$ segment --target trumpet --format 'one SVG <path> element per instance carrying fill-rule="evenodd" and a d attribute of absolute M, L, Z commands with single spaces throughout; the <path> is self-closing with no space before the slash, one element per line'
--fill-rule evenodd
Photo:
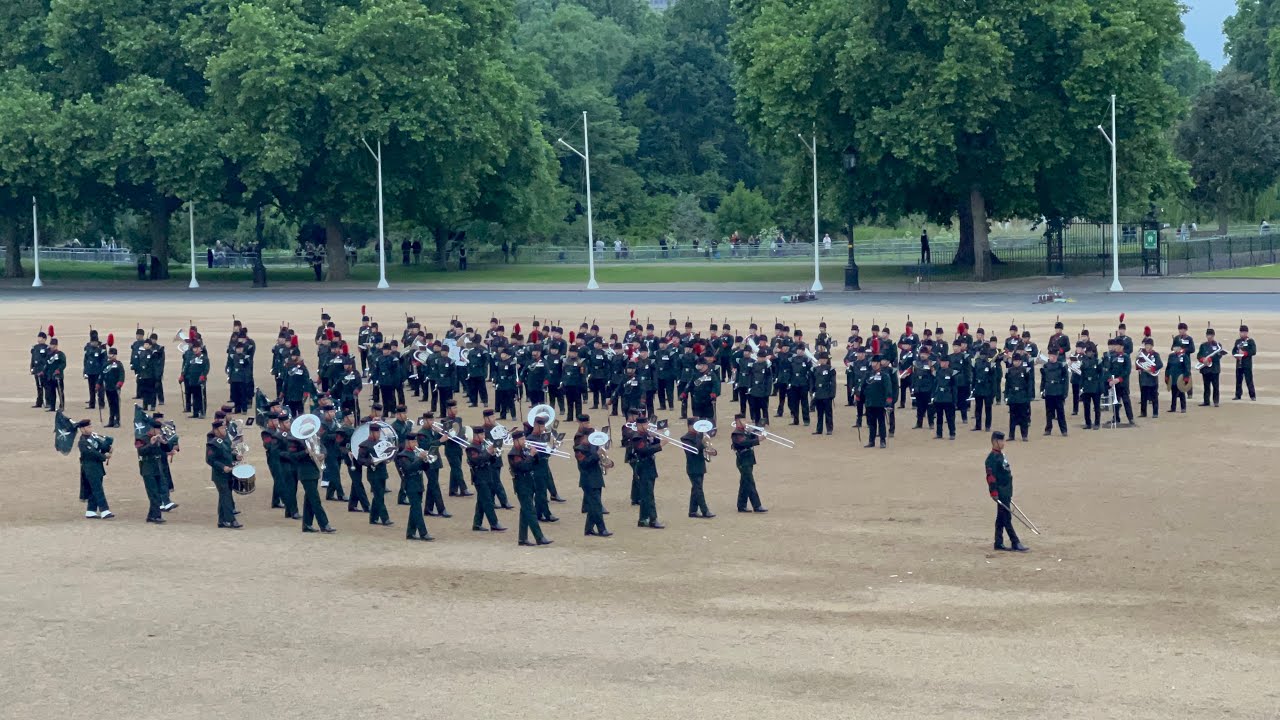
<path fill-rule="evenodd" d="M 789 449 L 793 449 L 795 445 L 794 441 L 782 437 L 774 434 L 762 427 L 753 425 L 746 425 L 745 429 L 763 439 L 768 440 Z"/>
<path fill-rule="evenodd" d="M 416 456 L 428 464 L 434 464 L 438 458 L 436 455 L 425 449 L 420 448 L 415 451 Z"/>

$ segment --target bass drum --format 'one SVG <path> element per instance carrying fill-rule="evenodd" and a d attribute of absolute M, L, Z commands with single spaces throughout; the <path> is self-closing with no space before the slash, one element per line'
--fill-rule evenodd
<path fill-rule="evenodd" d="M 256 471 L 253 465 L 246 464 L 240 464 L 232 468 L 232 488 L 235 493 L 241 495 L 248 495 L 253 493 L 256 488 Z"/>

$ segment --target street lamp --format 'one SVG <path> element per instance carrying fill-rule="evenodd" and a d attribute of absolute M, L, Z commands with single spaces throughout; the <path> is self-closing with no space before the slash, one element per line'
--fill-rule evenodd
<path fill-rule="evenodd" d="M 813 219 L 814 241 L 814 280 L 810 290 L 814 292 L 822 291 L 823 287 L 820 281 L 819 264 L 819 227 L 818 204 L 817 165 L 816 140 L 816 131 L 811 142 L 805 140 L 799 133 L 797 136 L 810 152 L 812 156 L 813 166 Z"/>
<path fill-rule="evenodd" d="M 33 243 L 34 277 L 32 287 L 38 288 L 43 286 L 40 276 L 39 253 L 38 214 L 38 205 L 35 196 L 33 196 Z"/>
<path fill-rule="evenodd" d="M 1118 256 L 1119 246 L 1118 205 L 1116 127 L 1116 97 L 1113 93 L 1111 97 L 1111 131 L 1109 135 L 1102 125 L 1097 126 L 1099 130 L 1110 145 L 1111 152 L 1112 225 L 1112 252 L 1113 280 L 1110 288 L 1110 292 L 1123 292 L 1123 288 L 1120 282 Z"/>
<path fill-rule="evenodd" d="M 377 285 L 377 289 L 388 289 L 389 285 L 386 279 L 383 197 L 382 168 L 382 160 L 380 140 L 376 142 L 376 153 L 362 137 L 361 141 L 375 159 L 377 171 L 377 188 L 379 251 L 379 281 Z"/>
<path fill-rule="evenodd" d="M 849 291 L 860 291 L 859 276 L 859 269 L 856 263 L 854 237 L 854 226 L 855 220 L 853 210 L 853 204 L 851 199 L 848 229 L 848 255 L 845 273 L 844 290 Z M 851 144 L 844 151 L 842 158 L 842 166 L 847 175 L 852 179 L 856 166 L 856 151 Z"/>
<path fill-rule="evenodd" d="M 189 289 L 198 289 L 199 285 L 196 278 L 196 260 L 194 230 L 194 202 L 188 201 L 189 217 L 190 239 L 190 254 L 191 276 L 189 284 Z"/>
<path fill-rule="evenodd" d="M 586 204 L 588 232 L 588 251 L 589 277 L 586 289 L 590 290 L 599 289 L 594 270 L 594 257 L 593 218 L 591 196 L 589 146 L 587 119 L 587 113 L 583 111 L 583 120 L 584 149 L 581 153 L 574 147 L 560 138 L 556 141 L 584 160 L 585 173 Z"/>

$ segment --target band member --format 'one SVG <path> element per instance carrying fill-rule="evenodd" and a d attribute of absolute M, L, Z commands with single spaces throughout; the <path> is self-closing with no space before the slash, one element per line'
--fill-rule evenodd
<path fill-rule="evenodd" d="M 527 539 L 531 532 L 537 545 L 548 545 L 554 542 L 543 535 L 537 515 L 535 498 L 536 484 L 534 465 L 537 460 L 537 453 L 526 445 L 524 430 L 517 430 L 511 433 L 512 446 L 508 456 L 508 463 L 512 473 L 514 486 L 519 506 L 519 531 L 518 544 L 522 546 L 534 546 Z"/>
<path fill-rule="evenodd" d="M 146 339 L 144 331 L 139 327 L 135 332 L 135 339 L 130 347 L 130 368 L 135 374 L 135 392 L 134 399 L 142 399 L 142 387 L 143 379 L 141 375 L 141 364 L 139 360 L 143 352 Z"/>
<path fill-rule="evenodd" d="M 680 438 L 682 442 L 697 449 L 695 453 L 685 452 L 686 470 L 691 485 L 689 505 L 689 517 L 711 518 L 716 516 L 709 511 L 705 498 L 703 487 L 703 482 L 707 465 L 707 454 L 709 450 L 714 453 L 714 449 L 706 447 L 703 433 L 697 431 L 692 427 L 698 420 L 694 418 L 687 418 L 688 430 L 686 434 Z"/>
<path fill-rule="evenodd" d="M 363 466 L 355 462 L 355 454 L 358 448 L 351 448 L 351 441 L 356 429 L 355 422 L 356 418 L 355 414 L 345 414 L 343 418 L 342 426 L 339 431 L 338 445 L 343 461 L 346 465 L 351 488 L 348 497 L 348 512 L 369 512 L 370 504 L 363 480 Z"/>
<path fill-rule="evenodd" d="M 1194 341 L 1189 335 L 1188 330 L 1188 325 L 1184 322 L 1179 322 L 1177 335 L 1174 336 L 1170 352 L 1182 349 L 1188 357 L 1192 356 L 1196 348 Z"/>
<path fill-rule="evenodd" d="M 322 472 L 322 486 L 326 489 L 325 500 L 348 501 L 341 481 L 341 470 L 345 455 L 344 445 L 349 439 L 342 436 L 343 425 L 336 418 L 337 407 L 330 405 L 323 408 L 320 415 L 322 422 L 320 440 L 325 459 L 324 468 Z"/>
<path fill-rule="evenodd" d="M 463 497 L 470 496 L 473 492 L 467 489 L 462 469 L 464 461 L 462 448 L 459 444 L 442 437 L 445 456 L 449 464 L 449 487 L 448 494 L 452 497 Z M 451 435 L 462 436 L 462 421 L 457 414 L 457 405 L 455 401 L 447 404 L 445 417 L 440 421 L 445 435 Z"/>
<path fill-rule="evenodd" d="M 152 347 L 149 365 L 154 377 L 154 389 L 157 403 L 163 406 L 165 401 L 164 392 L 164 373 L 166 366 L 166 353 L 165 348 L 159 341 L 158 334 L 152 333 L 149 337 Z M 151 409 L 155 409 L 154 404 Z"/>
<path fill-rule="evenodd" d="M 234 408 L 234 412 L 238 414 L 247 412 L 253 395 L 253 361 L 247 354 L 247 345 L 237 342 L 232 353 L 227 360 L 225 369 L 228 379 L 230 390 L 230 398 Z M 289 362 L 286 358 L 284 375 L 287 375 Z"/>
<path fill-rule="evenodd" d="M 105 403 L 100 377 L 107 360 L 107 350 L 100 342 L 98 332 L 91 329 L 89 340 L 84 347 L 83 363 L 84 373 L 89 393 L 88 408 L 93 409 Z"/>
<path fill-rule="evenodd" d="M 1071 387 L 1072 401 L 1072 416 L 1078 416 L 1081 402 L 1081 396 L 1083 381 L 1082 373 L 1070 371 L 1071 363 L 1081 363 L 1085 352 L 1085 346 L 1084 342 L 1078 340 L 1075 344 L 1073 352 L 1066 356 L 1069 372 L 1069 378 Z"/>
<path fill-rule="evenodd" d="M 761 426 L 769 426 L 769 418 L 768 403 L 774 384 L 774 371 L 769 349 L 761 347 L 755 362 L 750 368 L 750 375 L 744 378 L 740 371 L 738 378 L 740 383 L 744 381 L 748 383 L 747 396 L 752 423 Z"/>
<path fill-rule="evenodd" d="M 734 417 L 733 431 L 731 437 L 731 444 L 736 456 L 736 466 L 739 473 L 739 486 L 736 505 L 738 513 L 748 512 L 748 502 L 751 506 L 751 511 L 758 513 L 767 512 L 767 508 L 763 507 L 758 494 L 754 477 L 754 467 L 756 463 L 754 448 L 760 444 L 759 436 L 747 430 L 745 419 L 739 414 Z"/>
<path fill-rule="evenodd" d="M 1219 383 L 1221 371 L 1221 357 L 1226 351 L 1216 340 L 1215 331 L 1210 327 L 1206 332 L 1205 342 L 1201 343 L 1197 352 L 1197 359 L 1203 365 L 1200 369 L 1203 387 L 1203 399 L 1200 407 L 1209 407 L 1211 396 L 1213 407 L 1219 407 Z"/>
<path fill-rule="evenodd" d="M 423 414 L 420 420 L 421 429 L 418 433 L 418 443 L 420 448 L 434 458 L 423 465 L 426 476 L 424 513 L 428 516 L 452 517 L 445 506 L 439 482 L 440 471 L 443 467 L 441 444 L 458 446 L 433 429 L 434 413 L 428 412 Z"/>
<path fill-rule="evenodd" d="M 472 527 L 472 531 L 484 531 L 483 522 L 487 519 L 489 526 L 488 530 L 494 532 L 504 532 L 507 528 L 499 524 L 493 504 L 493 491 L 490 484 L 490 477 L 496 464 L 496 448 L 484 445 L 484 428 L 478 426 L 473 428 L 472 442 L 466 447 L 466 458 L 470 468 L 476 503 Z"/>
<path fill-rule="evenodd" d="M 494 495 L 495 506 L 502 509 L 513 509 L 501 480 L 502 460 L 501 455 L 495 453 L 489 478 L 489 485 Z M 487 441 L 493 448 L 500 448 L 503 444 L 505 439 L 498 429 L 493 409 L 485 409 L 482 413 L 483 440 Z"/>
<path fill-rule="evenodd" d="M 642 416 L 636 421 L 637 429 L 631 440 L 631 448 L 634 458 L 634 467 L 636 472 L 639 506 L 639 515 L 638 526 L 660 529 L 665 527 L 658 519 L 655 496 L 655 485 L 658 475 L 654 455 L 662 450 L 662 440 L 649 432 L 648 420 L 647 416 Z"/>
<path fill-rule="evenodd" d="M 398 388 L 402 388 L 401 370 L 399 360 L 393 353 L 393 346 L 389 343 L 384 343 L 381 347 L 381 354 L 375 359 L 370 372 L 370 378 L 375 388 L 375 394 L 373 400 L 387 407 L 394 407 L 397 403 L 396 393 Z"/>
<path fill-rule="evenodd" d="M 686 385 L 684 397 L 688 397 L 691 401 L 693 418 L 715 419 L 716 401 L 721 393 L 722 386 L 719 372 L 712 370 L 711 361 L 705 357 L 698 357 L 695 362 L 695 369 L 693 375 Z"/>
<path fill-rule="evenodd" d="M 37 336 L 37 342 L 30 348 L 30 358 L 29 371 L 35 381 L 36 395 L 36 400 L 32 408 L 46 408 L 44 396 L 45 395 L 44 372 L 46 366 L 49 349 L 48 336 L 45 331 L 40 331 Z"/>
<path fill-rule="evenodd" d="M 1182 414 L 1186 412 L 1187 393 L 1183 391 L 1182 384 L 1185 383 L 1189 393 L 1192 374 L 1191 353 L 1181 344 L 1176 342 L 1170 353 L 1165 370 L 1165 382 L 1171 393 L 1170 413 L 1180 411 Z"/>
<path fill-rule="evenodd" d="M 342 414 L 350 414 L 358 416 L 360 411 L 358 399 L 363 387 L 363 380 L 360 373 L 355 371 L 354 360 L 351 356 L 346 356 L 343 361 L 342 373 L 337 377 L 334 393 L 337 396 Z"/>
<path fill-rule="evenodd" d="M 809 391 L 813 393 L 814 405 L 817 421 L 815 436 L 824 432 L 829 435 L 833 433 L 834 428 L 833 411 L 833 404 L 836 391 L 836 370 L 831 367 L 830 354 L 826 351 L 822 351 L 817 354 L 818 365 L 810 373 L 810 380 Z"/>
<path fill-rule="evenodd" d="M 105 469 L 111 458 L 112 448 L 110 438 L 103 438 L 94 434 L 90 420 L 84 419 L 75 424 L 80 434 L 77 445 L 79 453 L 80 475 L 80 499 L 86 502 L 85 518 L 111 519 L 115 516 L 109 508 L 104 489 Z"/>
<path fill-rule="evenodd" d="M 1060 344 L 1051 342 L 1048 347 L 1048 360 L 1041 369 L 1041 388 L 1045 409 L 1045 435 L 1050 437 L 1056 419 L 1060 434 L 1064 437 L 1068 435 L 1065 411 L 1065 404 L 1068 387 L 1067 367 L 1060 354 L 1061 349 Z"/>
<path fill-rule="evenodd" d="M 574 455 L 580 475 L 580 486 L 584 493 L 582 508 L 586 515 L 584 535 L 591 536 L 609 537 L 613 534 L 606 529 L 604 522 L 604 507 L 600 496 L 604 485 L 604 472 L 601 454 L 604 450 L 591 445 L 587 440 L 589 433 L 581 433 L 575 437 Z"/>
<path fill-rule="evenodd" d="M 45 389 L 46 409 L 50 412 L 65 410 L 65 384 L 66 356 L 58 347 L 59 340 L 55 337 L 51 337 L 45 363 L 43 374 Z"/>
<path fill-rule="evenodd" d="M 1011 509 L 1013 486 L 1013 479 L 1008 460 L 1004 454 L 1005 436 L 1002 432 L 997 431 L 992 434 L 992 448 L 985 462 L 987 484 L 990 495 L 997 503 L 997 511 L 995 525 L 994 550 L 1011 550 L 1024 553 L 1030 549 L 1021 543 L 1013 526 Z M 1005 533 L 1009 536 L 1010 546 L 1006 547 L 1003 542 Z"/>
<path fill-rule="evenodd" d="M 301 356 L 297 355 L 293 357 L 286 373 L 284 391 L 284 400 L 292 416 L 296 418 L 306 412 L 305 405 L 311 398 L 317 394 L 317 389 L 307 368 Z"/>
<path fill-rule="evenodd" d="M 1011 365 L 1005 378 L 1005 401 L 1008 407 L 1009 417 L 1009 437 L 1015 437 L 1015 431 L 1020 431 L 1022 440 L 1027 442 L 1031 417 L 1031 402 L 1034 395 L 1034 376 L 1031 370 L 1023 365 L 1024 357 L 1020 351 L 1012 352 Z"/>
<path fill-rule="evenodd" d="M 422 473 L 427 461 L 423 456 L 425 452 L 418 448 L 418 435 L 412 431 L 407 431 L 401 436 L 404 442 L 396 457 L 396 461 L 409 502 L 408 518 L 406 529 L 406 539 L 428 541 L 434 540 L 428 531 L 423 514 L 423 497 L 425 488 Z"/>
<path fill-rule="evenodd" d="M 231 443 L 227 436 L 226 421 L 218 420 L 212 423 L 212 430 L 207 434 L 206 447 L 206 463 L 211 469 L 211 479 L 218 493 L 217 516 L 217 528 L 238 529 L 243 526 L 235 519 L 235 507 L 231 488 L 232 482 L 232 470 L 237 460 L 232 449 Z"/>
<path fill-rule="evenodd" d="M 1087 345 L 1082 347 L 1083 355 L 1080 361 L 1081 395 L 1085 418 L 1085 429 L 1098 429 L 1101 425 L 1101 413 L 1100 408 L 1101 396 L 1106 385 L 1102 367 L 1097 355 L 1096 346 Z"/>
<path fill-rule="evenodd" d="M 395 417 L 390 424 L 392 430 L 397 440 L 397 453 L 403 450 L 407 440 L 407 435 L 415 428 L 414 424 L 407 419 L 407 409 L 403 404 L 395 407 Z M 409 501 L 402 467 L 397 454 L 395 464 L 401 482 L 397 501 L 397 505 L 408 505 Z"/>
<path fill-rule="evenodd" d="M 896 400 L 894 393 L 898 387 L 897 374 L 890 362 L 885 360 L 878 354 L 873 354 L 870 373 L 861 389 L 869 432 L 867 447 L 874 448 L 878 437 L 880 449 L 886 448 L 886 413 L 891 413 Z"/>
<path fill-rule="evenodd" d="M 1116 404 L 1112 406 L 1113 418 L 1113 424 L 1119 424 L 1120 410 L 1122 406 L 1126 414 L 1126 418 L 1130 426 L 1134 426 L 1134 419 L 1131 402 L 1129 395 L 1129 377 L 1131 368 L 1129 355 L 1124 352 L 1124 343 L 1118 338 L 1113 338 L 1108 341 L 1109 353 L 1103 365 L 1107 385 L 1114 388 L 1116 392 Z"/>
<path fill-rule="evenodd" d="M 935 384 L 930 400 L 932 412 L 936 415 L 936 438 L 941 440 L 944 420 L 947 424 L 950 441 L 956 438 L 955 415 L 957 399 L 956 377 L 957 371 L 951 367 L 951 357 L 944 353 L 939 355 Z"/>
<path fill-rule="evenodd" d="M 1249 329 L 1247 325 L 1239 325 L 1239 337 L 1235 343 L 1233 355 L 1236 360 L 1236 379 L 1234 400 L 1242 399 L 1243 386 L 1247 385 L 1250 401 L 1256 401 L 1256 394 L 1253 377 L 1253 359 L 1257 352 L 1256 342 L 1249 336 Z"/>
<path fill-rule="evenodd" d="M 164 476 L 163 481 L 160 485 L 161 502 L 160 507 L 161 511 L 168 512 L 177 508 L 179 504 L 171 500 L 171 493 L 175 487 L 173 482 L 172 463 L 175 455 L 180 452 L 179 439 L 175 430 L 170 432 L 168 427 L 162 427 L 162 433 L 169 445 L 169 452 L 165 455 L 162 467 Z M 165 414 L 157 412 L 150 417 L 154 420 L 163 420 Z"/>
<path fill-rule="evenodd" d="M 792 419 L 791 425 L 799 425 L 802 418 L 804 426 L 810 426 L 810 397 L 813 369 L 816 364 L 816 355 L 814 360 L 810 360 L 810 355 L 806 355 L 804 343 L 800 342 L 790 359 L 790 375 L 788 384 L 787 399 L 788 408 Z M 834 376 L 831 381 L 834 385 Z"/>
<path fill-rule="evenodd" d="M 1154 351 L 1154 342 L 1147 326 L 1141 347 L 1136 356 L 1136 364 L 1139 370 L 1140 408 L 1140 417 L 1147 417 L 1148 403 L 1151 407 L 1151 415 L 1153 419 L 1158 417 L 1159 410 L 1158 389 L 1160 371 L 1164 366 L 1159 354 Z"/>
<path fill-rule="evenodd" d="M 370 516 L 369 523 L 390 526 L 395 524 L 389 518 L 385 501 L 387 475 L 386 462 L 378 459 L 375 453 L 375 447 L 381 439 L 381 425 L 373 422 L 370 426 L 369 436 L 358 448 L 356 462 L 365 468 L 368 474 L 370 499 Z"/>
<path fill-rule="evenodd" d="M 120 394 L 125 381 L 125 372 L 123 364 L 119 361 L 117 348 L 110 347 L 114 338 L 109 334 L 108 339 L 108 359 L 100 379 L 103 387 L 108 409 L 108 420 L 107 427 L 120 427 Z"/>
<path fill-rule="evenodd" d="M 549 462 L 550 456 L 542 453 L 536 453 L 529 463 L 530 470 L 533 474 L 535 508 L 538 520 L 542 522 L 558 522 L 559 518 L 551 514 L 548 501 L 549 493 L 555 493 L 549 496 L 559 502 L 564 502 L 563 498 L 559 498 L 558 491 L 554 490 L 555 485 Z M 555 445 L 555 437 L 545 428 L 545 418 L 539 416 L 527 434 L 527 438 L 551 447 Z"/>
<path fill-rule="evenodd" d="M 170 447 L 161 434 L 162 423 L 158 420 L 153 420 L 145 435 L 135 439 L 135 448 L 139 457 L 139 468 L 149 501 L 149 506 L 146 521 L 151 523 L 162 524 L 166 522 L 162 516 L 161 507 L 162 502 L 161 483 L 166 482 L 163 467 L 166 455 L 170 452 Z"/>
<path fill-rule="evenodd" d="M 910 373 L 911 389 L 916 415 L 916 420 L 913 430 L 922 428 L 926 418 L 931 429 L 934 425 L 935 414 L 931 399 L 937 384 L 932 357 L 932 344 L 925 343 L 920 346 L 918 357 L 914 362 Z"/>
<path fill-rule="evenodd" d="M 997 394 L 1000 383 L 1000 365 L 996 358 L 995 351 L 987 347 L 980 347 L 973 364 L 972 393 L 974 404 L 974 425 L 972 431 L 989 431 L 992 423 L 993 402 Z"/>
<path fill-rule="evenodd" d="M 179 377 L 184 393 L 184 403 L 188 406 L 192 419 L 203 418 L 206 412 L 205 399 L 205 394 L 209 363 L 201 343 L 195 342 L 190 345 L 189 355 L 183 359 L 183 363 Z"/>
<path fill-rule="evenodd" d="M 498 352 L 498 357 L 493 366 L 491 375 L 494 386 L 495 408 L 502 420 L 507 420 L 509 415 L 513 418 L 517 417 L 516 405 L 515 400 L 518 382 L 518 367 L 513 358 L 510 347 L 501 347 Z"/>

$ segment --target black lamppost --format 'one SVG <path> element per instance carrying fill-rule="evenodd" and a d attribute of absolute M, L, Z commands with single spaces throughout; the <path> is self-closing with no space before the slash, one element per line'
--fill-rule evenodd
<path fill-rule="evenodd" d="M 859 269 L 856 263 L 854 237 L 854 214 L 851 202 L 848 226 L 848 242 L 847 249 L 848 255 L 845 273 L 844 290 L 860 291 L 859 278 Z M 847 146 L 843 153 L 842 161 L 844 172 L 852 178 L 856 165 L 856 152 L 852 146 Z"/>

